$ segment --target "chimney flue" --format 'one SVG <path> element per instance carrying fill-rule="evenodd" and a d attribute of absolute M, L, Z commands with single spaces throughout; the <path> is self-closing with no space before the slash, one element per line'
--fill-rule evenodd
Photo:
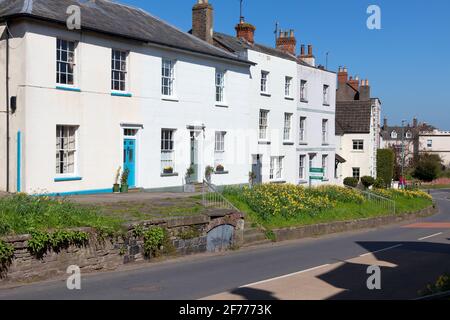
<path fill-rule="evenodd" d="M 296 54 L 296 47 L 297 43 L 296 39 L 294 35 L 294 30 L 291 29 L 291 30 L 283 32 L 284 31 L 280 31 L 280 33 L 276 41 L 276 48 L 291 54 L 294 55 Z"/>
<path fill-rule="evenodd" d="M 213 45 L 213 8 L 211 4 L 206 0 L 198 0 L 194 6 L 192 10 L 193 11 L 192 18 L 192 34 L 197 37 Z"/>

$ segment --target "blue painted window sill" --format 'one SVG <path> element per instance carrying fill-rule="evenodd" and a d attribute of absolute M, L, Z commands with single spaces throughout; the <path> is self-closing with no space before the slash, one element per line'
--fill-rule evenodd
<path fill-rule="evenodd" d="M 130 93 L 125 93 L 115 92 L 111 92 L 111 96 L 122 97 L 132 97 L 132 94 Z"/>
<path fill-rule="evenodd" d="M 81 92 L 81 89 L 73 87 L 57 86 L 56 85 L 56 89 L 59 90 L 67 91 L 76 92 Z"/>
<path fill-rule="evenodd" d="M 59 177 L 61 178 L 56 178 L 55 177 L 54 182 L 59 182 L 76 181 L 80 181 L 84 178 L 80 177 Z"/>

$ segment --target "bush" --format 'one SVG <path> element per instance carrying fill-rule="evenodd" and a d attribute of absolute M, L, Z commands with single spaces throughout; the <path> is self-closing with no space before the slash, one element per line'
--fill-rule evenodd
<path fill-rule="evenodd" d="M 394 165 L 395 157 L 394 152 L 390 149 L 378 149 L 377 154 L 377 177 L 383 179 L 385 185 L 390 187 L 393 178 L 394 170 Z"/>
<path fill-rule="evenodd" d="M 357 187 L 359 182 L 357 178 L 352 177 L 348 177 L 344 179 L 344 185 L 347 186 L 355 188 Z"/>
<path fill-rule="evenodd" d="M 383 179 L 379 177 L 377 178 L 376 178 L 374 182 L 373 187 L 378 189 L 382 189 L 386 188 L 386 185 Z"/>
<path fill-rule="evenodd" d="M 437 178 L 441 172 L 442 162 L 441 158 L 437 155 L 424 154 L 420 156 L 419 160 L 416 165 L 413 172 L 413 177 L 422 181 L 427 182 L 431 182 Z"/>
<path fill-rule="evenodd" d="M 375 179 L 373 177 L 369 176 L 364 176 L 361 178 L 361 182 L 366 189 L 369 188 L 374 185 L 375 181 Z"/>
<path fill-rule="evenodd" d="M 145 255 L 149 257 L 154 256 L 152 257 L 157 256 L 163 244 L 165 236 L 165 230 L 160 227 L 154 227 L 144 232 L 144 251 Z"/>

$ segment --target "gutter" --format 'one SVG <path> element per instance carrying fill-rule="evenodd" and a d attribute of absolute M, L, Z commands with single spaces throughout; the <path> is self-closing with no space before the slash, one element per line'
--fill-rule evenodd
<path fill-rule="evenodd" d="M 5 85 L 6 83 L 6 192 L 10 191 L 9 185 L 10 179 L 10 174 L 9 170 L 10 166 L 10 119 L 9 117 L 10 113 L 9 80 L 9 38 L 10 38 L 8 26 L 8 20 L 5 24 L 6 38 L 6 80 Z"/>

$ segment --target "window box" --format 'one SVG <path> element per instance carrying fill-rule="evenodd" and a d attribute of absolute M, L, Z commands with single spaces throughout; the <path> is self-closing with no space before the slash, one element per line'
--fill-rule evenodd
<path fill-rule="evenodd" d="M 222 165 L 217 165 L 216 170 L 216 172 L 223 172 L 224 170 L 224 166 Z"/>
<path fill-rule="evenodd" d="M 173 172 L 174 172 L 172 167 L 167 167 L 163 169 L 163 174 L 173 174 Z"/>
<path fill-rule="evenodd" d="M 294 145 L 294 142 L 289 141 L 285 141 L 284 140 L 283 145 L 287 145 L 290 146 Z"/>
<path fill-rule="evenodd" d="M 224 175 L 229 174 L 229 171 L 215 171 L 214 174 L 217 175 Z"/>
<path fill-rule="evenodd" d="M 259 143 L 257 144 L 262 145 L 271 145 L 271 142 L 269 141 L 261 141 L 263 140 L 257 142 Z"/>

